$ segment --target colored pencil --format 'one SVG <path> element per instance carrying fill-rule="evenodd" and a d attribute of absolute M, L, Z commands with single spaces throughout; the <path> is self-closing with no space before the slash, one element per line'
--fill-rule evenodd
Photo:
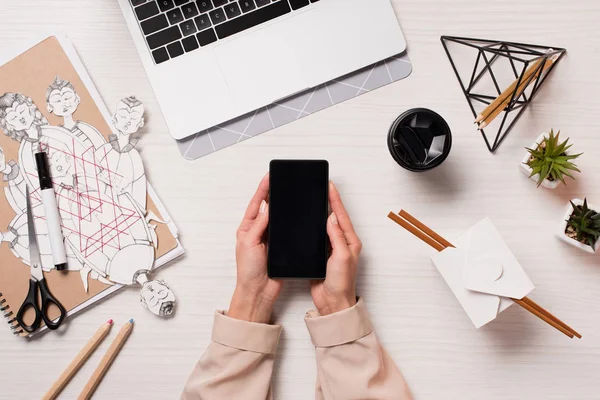
<path fill-rule="evenodd" d="M 88 381 L 78 398 L 78 400 L 87 400 L 91 398 L 98 386 L 109 369 L 132 332 L 133 326 L 133 319 L 131 319 L 123 326 L 100 362 L 98 366 Z"/>
<path fill-rule="evenodd" d="M 55 400 L 68 383 L 79 370 L 101 343 L 108 334 L 114 321 L 111 319 L 102 325 L 95 333 L 66 368 L 42 398 L 44 400 Z"/>

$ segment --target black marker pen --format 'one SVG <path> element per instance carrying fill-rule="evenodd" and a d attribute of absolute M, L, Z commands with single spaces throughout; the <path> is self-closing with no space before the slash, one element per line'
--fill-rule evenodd
<path fill-rule="evenodd" d="M 47 226 L 55 268 L 60 271 L 67 269 L 67 259 L 61 227 L 61 220 L 51 177 L 48 165 L 46 153 L 42 151 L 35 154 L 40 186 L 40 191 L 44 208 Z"/>

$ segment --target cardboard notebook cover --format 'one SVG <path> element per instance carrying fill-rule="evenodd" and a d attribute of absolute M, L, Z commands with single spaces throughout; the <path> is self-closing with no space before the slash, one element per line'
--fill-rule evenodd
<path fill-rule="evenodd" d="M 58 127 L 63 123 L 62 118 L 56 116 L 48 111 L 46 96 L 47 89 L 57 76 L 71 83 L 81 100 L 77 110 L 73 115 L 74 120 L 83 122 L 97 129 L 108 142 L 109 135 L 113 133 L 110 124 L 111 117 L 102 100 L 70 42 L 63 38 L 49 37 L 0 67 L 0 96 L 9 92 L 22 94 L 30 98 L 51 127 Z M 23 336 L 28 336 L 15 321 L 15 317 L 28 291 L 30 274 L 30 267 L 19 257 L 17 240 L 0 242 L 0 314 L 6 317 L 14 333 Z M 44 274 L 50 291 L 64 306 L 70 316 L 121 288 L 121 284 L 106 284 L 97 279 L 88 278 L 89 287 L 86 293 L 79 271 L 60 272 L 53 270 Z M 177 238 L 177 230 L 155 192 L 148 184 L 147 201 L 147 212 L 151 211 L 160 219 L 168 222 L 156 224 L 157 247 L 155 251 L 155 268 L 162 265 L 180 255 L 184 252 Z M 7 195 L 8 177 L 0 173 L 0 233 L 6 233 L 13 229 L 18 216 Z M 0 145 L 6 162 L 18 162 L 20 143 L 0 129 Z M 50 316 L 54 318 L 58 317 L 58 310 L 51 309 Z M 26 321 L 32 320 L 33 312 L 25 316 Z M 32 206 L 36 205 L 32 197 Z"/>

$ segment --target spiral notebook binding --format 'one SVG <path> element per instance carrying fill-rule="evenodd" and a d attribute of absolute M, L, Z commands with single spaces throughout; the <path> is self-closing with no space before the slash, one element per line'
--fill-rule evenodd
<path fill-rule="evenodd" d="M 24 331 L 18 323 L 15 316 L 13 318 L 14 313 L 10 310 L 10 306 L 4 298 L 2 292 L 0 292 L 0 313 L 3 313 L 4 318 L 6 319 L 14 335 L 21 335 Z"/>

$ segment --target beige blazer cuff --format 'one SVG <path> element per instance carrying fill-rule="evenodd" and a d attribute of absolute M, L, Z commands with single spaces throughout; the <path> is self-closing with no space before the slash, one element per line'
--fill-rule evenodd
<path fill-rule="evenodd" d="M 224 311 L 216 311 L 215 316 L 212 334 L 212 340 L 222 345 L 242 350 L 275 355 L 278 344 L 280 335 L 282 330 L 282 326 L 248 322 L 228 317 Z"/>
<path fill-rule="evenodd" d="M 332 314 L 325 316 L 320 316 L 317 310 L 312 310 L 307 313 L 305 318 L 305 322 L 311 336 L 314 347 L 332 347 L 356 341 L 368 335 L 373 331 L 373 327 L 365 305 L 362 299 L 359 298 L 356 305 L 348 309 Z"/>

